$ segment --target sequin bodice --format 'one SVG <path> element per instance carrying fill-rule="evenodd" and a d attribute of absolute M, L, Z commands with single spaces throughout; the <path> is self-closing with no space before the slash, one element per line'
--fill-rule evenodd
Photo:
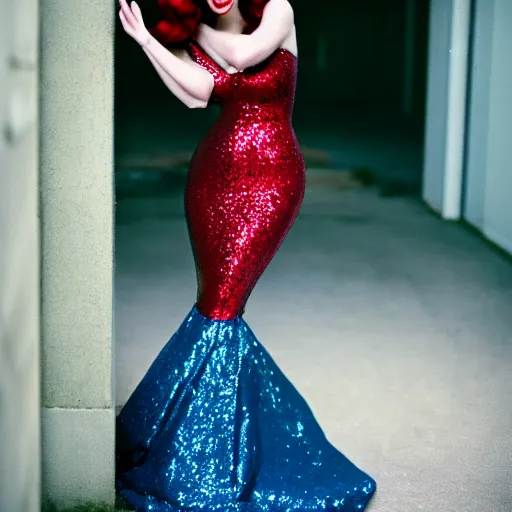
<path fill-rule="evenodd" d="M 211 101 L 222 105 L 219 118 L 197 147 L 190 165 L 185 198 L 186 211 L 198 276 L 198 308 L 207 318 L 228 319 L 242 313 L 246 301 L 259 278 L 279 247 L 295 219 L 302 201 L 305 185 L 304 160 L 292 126 L 291 117 L 295 91 L 297 67 L 297 58 L 287 50 L 279 49 L 261 64 L 230 75 L 210 58 L 197 44 L 192 44 L 190 50 L 192 59 L 214 76 L 214 88 Z"/>
<path fill-rule="evenodd" d="M 196 44 L 192 44 L 190 50 L 192 56 L 196 62 L 213 75 L 214 79 L 214 88 L 211 101 L 227 105 L 223 110 L 224 114 L 235 115 L 248 109 L 253 109 L 255 115 L 259 116 L 261 111 L 283 118 L 290 118 L 292 111 L 296 86 L 297 64 L 297 58 L 288 50 L 281 48 L 277 50 L 265 61 L 241 72 L 229 73 L 223 69 Z"/>

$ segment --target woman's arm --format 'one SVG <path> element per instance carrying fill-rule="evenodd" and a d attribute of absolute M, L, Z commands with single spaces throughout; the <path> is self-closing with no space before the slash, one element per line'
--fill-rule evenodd
<path fill-rule="evenodd" d="M 139 7 L 134 1 L 130 8 L 125 0 L 120 0 L 121 7 L 120 16 L 123 27 L 127 33 L 141 45 L 158 73 L 166 85 L 183 103 L 192 108 L 203 107 L 207 105 L 214 86 L 214 78 L 210 73 L 191 61 L 185 53 L 175 55 L 165 48 L 149 33 L 144 25 Z"/>
<path fill-rule="evenodd" d="M 190 108 L 202 108 L 206 107 L 210 98 L 214 85 L 214 78 L 210 73 L 197 65 L 190 59 L 185 51 L 177 52 L 174 54 L 161 45 L 157 40 L 150 36 L 150 41 L 142 48 L 150 60 L 165 84 L 171 91 L 174 95 Z"/>
<path fill-rule="evenodd" d="M 205 108 L 208 104 L 208 100 L 199 99 L 190 94 L 175 81 L 149 52 L 145 51 L 149 59 L 157 72 L 164 83 L 173 94 L 189 108 Z"/>
<path fill-rule="evenodd" d="M 270 0 L 265 7 L 260 25 L 253 33 L 246 35 L 225 33 L 203 24 L 200 25 L 196 37 L 199 44 L 207 50 L 210 48 L 227 62 L 239 70 L 256 65 L 268 58 L 284 41 L 293 29 L 294 21 L 294 15 L 290 3 L 286 0 Z"/>

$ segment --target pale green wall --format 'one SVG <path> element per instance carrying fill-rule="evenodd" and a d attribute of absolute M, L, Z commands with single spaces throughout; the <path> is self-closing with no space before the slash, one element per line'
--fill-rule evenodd
<path fill-rule="evenodd" d="M 471 93 L 469 105 L 469 127 L 465 206 L 464 213 L 466 219 L 482 231 L 490 239 L 512 254 L 512 161 L 511 157 L 512 137 L 512 34 L 510 30 L 512 19 L 512 2 L 508 0 L 476 0 L 475 5 L 475 26 L 474 30 Z"/>
<path fill-rule="evenodd" d="M 3 0 L 0 4 L 0 512 L 39 512 L 40 482 L 39 319 L 39 249 L 37 167 L 37 12 L 37 0 Z"/>

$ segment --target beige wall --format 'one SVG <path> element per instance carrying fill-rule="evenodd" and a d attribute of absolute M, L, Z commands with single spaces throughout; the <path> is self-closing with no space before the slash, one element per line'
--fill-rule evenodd
<path fill-rule="evenodd" d="M 0 510 L 7 512 L 39 512 L 40 453 L 39 354 L 39 261 L 37 147 L 36 93 L 37 89 L 37 0 L 3 0 L 0 4 Z"/>

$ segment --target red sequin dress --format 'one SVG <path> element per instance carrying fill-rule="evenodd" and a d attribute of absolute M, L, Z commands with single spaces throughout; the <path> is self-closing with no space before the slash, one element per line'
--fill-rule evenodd
<path fill-rule="evenodd" d="M 259 66 L 231 75 L 222 70 L 196 45 L 190 48 L 195 61 L 214 75 L 216 81 L 212 99 L 223 104 L 219 120 L 199 145 L 192 160 L 186 192 L 186 214 L 198 273 L 198 301 L 177 331 L 161 351 L 117 418 L 117 482 L 120 495 L 140 512 L 362 512 L 375 492 L 376 482 L 338 451 L 327 439 L 306 402 L 261 345 L 241 316 L 246 300 L 296 218 L 304 193 L 305 179 L 304 162 L 290 122 L 295 85 L 297 59 L 286 50 L 279 50 Z"/>
<path fill-rule="evenodd" d="M 198 280 L 198 295 L 197 308 L 205 316 L 216 319 L 230 319 L 242 313 L 246 302 L 257 281 L 273 257 L 297 216 L 304 195 L 305 181 L 304 160 L 291 123 L 291 117 L 295 91 L 297 64 L 297 58 L 286 49 L 279 49 L 260 65 L 230 75 L 212 60 L 197 44 L 192 44 L 190 52 L 194 60 L 213 75 L 216 80 L 211 100 L 222 104 L 220 118 L 199 145 L 191 162 L 185 198 L 187 220 L 196 264 Z"/>

